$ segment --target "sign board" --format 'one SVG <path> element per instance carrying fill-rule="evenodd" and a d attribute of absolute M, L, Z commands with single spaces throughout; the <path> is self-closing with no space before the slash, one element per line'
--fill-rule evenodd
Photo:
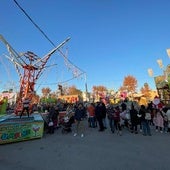
<path fill-rule="evenodd" d="M 74 103 L 79 101 L 79 96 L 77 95 L 62 95 L 64 96 L 60 96 L 57 98 L 65 101 L 68 103 Z"/>
<path fill-rule="evenodd" d="M 21 120 L 19 121 L 15 121 L 15 119 L 8 119 L 10 120 L 0 122 L 0 144 L 3 144 L 16 142 L 21 141 L 28 140 L 36 138 L 40 138 L 43 136 L 44 124 L 43 120 L 41 121 L 33 121 L 35 120 L 25 122 Z"/>

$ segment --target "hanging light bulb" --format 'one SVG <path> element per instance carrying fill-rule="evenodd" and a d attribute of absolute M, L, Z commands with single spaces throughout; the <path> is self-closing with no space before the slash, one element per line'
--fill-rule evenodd
<path fill-rule="evenodd" d="M 162 59 L 157 59 L 157 62 L 160 68 L 164 68 L 163 67 Z"/>
<path fill-rule="evenodd" d="M 167 83 L 168 81 L 168 75 L 166 71 L 164 71 L 164 79 Z"/>
<path fill-rule="evenodd" d="M 148 70 L 148 73 L 151 78 L 153 75 L 153 71 L 150 67 Z"/>
<path fill-rule="evenodd" d="M 165 50 L 167 51 L 167 54 L 170 59 L 170 49 Z"/>

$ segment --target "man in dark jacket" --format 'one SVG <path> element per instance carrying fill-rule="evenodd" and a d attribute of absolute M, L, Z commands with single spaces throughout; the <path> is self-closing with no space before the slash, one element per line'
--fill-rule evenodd
<path fill-rule="evenodd" d="M 106 116 L 106 108 L 104 103 L 100 100 L 101 101 L 97 103 L 95 110 L 96 117 L 99 124 L 99 131 L 104 131 L 104 129 L 105 129 L 103 124 L 103 120 Z"/>
<path fill-rule="evenodd" d="M 138 132 L 137 130 L 138 120 L 139 119 L 137 115 L 138 115 L 138 111 L 134 108 L 134 106 L 132 102 L 130 113 L 131 125 L 131 133 L 135 132 L 136 135 Z"/>

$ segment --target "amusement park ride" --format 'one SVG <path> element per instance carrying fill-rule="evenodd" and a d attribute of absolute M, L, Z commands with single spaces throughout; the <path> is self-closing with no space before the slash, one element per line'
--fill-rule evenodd
<path fill-rule="evenodd" d="M 15 51 L 12 47 L 5 39 L 1 34 L 0 36 L 0 40 L 5 44 L 7 49 L 9 53 L 9 56 L 5 55 L 5 57 L 6 57 L 13 63 L 18 74 L 20 79 L 20 87 L 19 94 L 16 107 L 15 110 L 15 114 L 18 115 L 18 113 L 22 111 L 23 100 L 26 98 L 28 98 L 31 102 L 30 106 L 30 110 L 31 110 L 32 98 L 35 93 L 34 86 L 35 88 L 35 84 L 38 79 L 42 74 L 47 62 L 51 56 L 53 54 L 57 51 L 59 51 L 61 52 L 60 48 L 65 45 L 65 43 L 69 41 L 71 39 L 69 38 L 68 38 L 61 43 L 56 47 L 53 49 L 43 57 L 41 58 L 37 56 L 37 55 L 30 51 L 28 51 L 25 53 L 20 54 Z"/>

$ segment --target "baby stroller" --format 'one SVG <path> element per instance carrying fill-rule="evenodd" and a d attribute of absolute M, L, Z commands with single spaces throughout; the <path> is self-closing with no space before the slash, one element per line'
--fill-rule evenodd
<path fill-rule="evenodd" d="M 62 134 L 64 134 L 72 132 L 72 128 L 71 130 L 72 125 L 74 122 L 74 116 L 70 115 L 65 115 L 61 124 L 62 124 L 63 128 L 62 129 Z"/>

